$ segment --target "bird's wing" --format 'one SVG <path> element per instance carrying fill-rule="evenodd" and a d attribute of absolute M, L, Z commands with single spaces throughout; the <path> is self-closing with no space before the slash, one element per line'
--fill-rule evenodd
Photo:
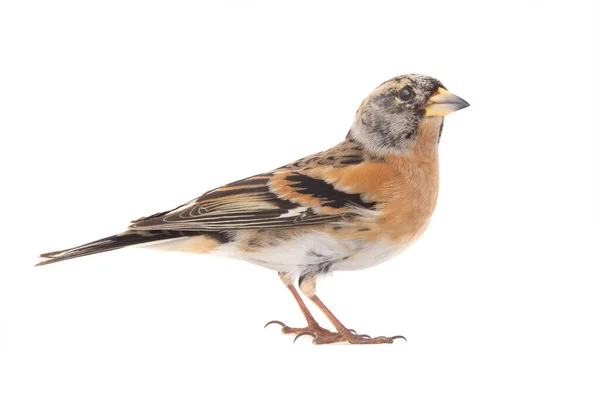
<path fill-rule="evenodd" d="M 326 152 L 324 152 L 265 174 L 257 175 L 217 188 L 175 209 L 133 221 L 129 229 L 134 230 L 222 231 L 227 230 L 284 228 L 316 225 L 348 218 L 367 213 L 375 208 L 376 203 L 365 201 L 360 194 L 328 182 L 322 175 L 323 168 L 334 168 Z M 339 164 L 335 168 L 343 168 L 352 164 L 348 162 Z M 324 160 L 329 160 L 329 164 L 320 162 Z"/>

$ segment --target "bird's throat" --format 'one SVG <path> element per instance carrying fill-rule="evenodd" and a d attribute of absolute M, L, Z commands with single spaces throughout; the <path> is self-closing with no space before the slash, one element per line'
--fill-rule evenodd
<path fill-rule="evenodd" d="M 419 122 L 417 134 L 413 142 L 413 146 L 410 152 L 414 155 L 425 160 L 434 160 L 437 164 L 438 154 L 438 146 L 439 140 L 443 126 L 444 117 L 428 117 Z"/>

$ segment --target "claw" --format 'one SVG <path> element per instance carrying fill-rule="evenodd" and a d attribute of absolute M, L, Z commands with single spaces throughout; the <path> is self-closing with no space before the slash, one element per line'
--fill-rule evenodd
<path fill-rule="evenodd" d="M 406 343 L 407 341 L 407 340 L 404 336 L 400 335 L 398 335 L 394 336 L 390 337 L 390 338 L 392 341 L 396 339 L 401 339 L 405 340 Z"/>
<path fill-rule="evenodd" d="M 273 324 L 278 324 L 283 328 L 284 328 L 288 325 L 286 325 L 280 321 L 276 320 L 272 320 L 265 324 L 264 327 L 265 328 L 270 325 Z"/>
<path fill-rule="evenodd" d="M 293 342 L 293 343 L 297 342 L 295 341 L 302 336 L 308 335 L 313 337 L 313 339 L 317 337 L 314 333 L 310 332 L 303 332 L 297 335 L 296 336 Z"/>
<path fill-rule="evenodd" d="M 357 335 L 357 332 L 353 329 L 349 329 L 349 331 L 355 335 Z"/>

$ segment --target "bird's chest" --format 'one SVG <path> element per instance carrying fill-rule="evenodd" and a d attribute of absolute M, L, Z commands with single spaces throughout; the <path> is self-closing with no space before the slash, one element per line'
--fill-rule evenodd
<path fill-rule="evenodd" d="M 397 242 L 401 245 L 412 243 L 423 234 L 429 223 L 436 205 L 439 186 L 439 176 L 436 161 L 430 164 L 422 165 L 418 168 L 404 169 L 403 173 L 391 180 L 385 189 L 388 193 L 383 196 L 389 200 L 382 203 L 378 222 L 379 232 L 383 234 L 393 242 Z"/>

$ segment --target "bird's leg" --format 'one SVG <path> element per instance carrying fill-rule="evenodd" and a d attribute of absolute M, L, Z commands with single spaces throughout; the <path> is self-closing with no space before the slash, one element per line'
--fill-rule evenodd
<path fill-rule="evenodd" d="M 351 344 L 370 344 L 393 343 L 394 339 L 402 338 L 406 340 L 404 336 L 399 336 L 386 337 L 382 336 L 372 338 L 367 335 L 360 335 L 344 326 L 323 303 L 316 295 L 316 276 L 313 275 L 301 278 L 300 288 L 304 295 L 310 299 L 326 316 L 338 331 L 338 334 L 321 336 L 317 334 L 312 335 L 314 344 L 325 344 L 348 341 Z"/>
<path fill-rule="evenodd" d="M 280 272 L 279 275 L 283 282 L 293 295 L 307 321 L 307 327 L 301 328 L 292 328 L 281 322 L 276 320 L 268 322 L 265 327 L 271 324 L 278 324 L 282 326 L 282 332 L 286 334 L 295 334 L 300 335 L 307 334 L 321 336 L 336 336 L 336 333 L 330 331 L 320 326 L 309 310 L 296 289 L 293 284 L 293 279 L 287 274 Z"/>

